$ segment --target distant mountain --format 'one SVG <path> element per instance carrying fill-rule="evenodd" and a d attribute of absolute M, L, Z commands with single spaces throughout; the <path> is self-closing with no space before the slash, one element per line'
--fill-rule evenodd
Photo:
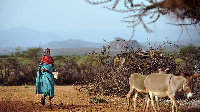
<path fill-rule="evenodd" d="M 19 27 L 15 28 L 6 30 L 0 31 L 0 47 L 15 47 L 19 46 L 24 47 L 39 47 L 37 46 L 42 45 L 52 41 L 53 40 L 62 40 L 62 38 L 58 35 L 53 33 L 47 32 L 42 32 L 31 29 L 24 27 Z"/>
<path fill-rule="evenodd" d="M 82 55 L 86 54 L 91 53 L 94 51 L 96 52 L 94 53 L 100 53 L 103 46 L 107 47 L 106 43 L 98 43 L 87 42 L 82 40 L 78 40 L 68 39 L 69 40 L 61 41 L 54 41 L 47 44 L 42 47 L 49 48 L 51 48 L 52 54 L 53 55 Z M 107 43 L 108 44 L 112 47 L 110 47 L 110 52 L 113 53 L 119 53 L 115 51 L 117 50 L 123 50 L 125 46 L 130 47 L 137 48 L 141 47 L 139 43 L 135 40 L 131 40 L 128 42 L 122 38 L 116 38 L 115 40 L 110 42 L 111 43 Z"/>
<path fill-rule="evenodd" d="M 61 41 L 53 41 L 48 43 L 41 47 L 46 48 L 51 48 L 55 49 L 64 48 L 101 48 L 106 44 L 104 43 L 98 43 L 88 42 L 81 40 L 67 39 L 69 40 Z"/>
<path fill-rule="evenodd" d="M 41 47 L 46 48 L 51 48 L 55 49 L 66 48 L 102 48 L 103 46 L 107 46 L 106 43 L 98 43 L 83 41 L 83 40 L 67 39 L 69 40 L 61 41 L 53 41 L 46 44 Z M 116 38 L 115 40 L 110 42 L 109 44 L 111 47 L 111 49 L 122 49 L 127 46 L 128 47 L 136 47 L 136 48 L 140 47 L 140 44 L 135 40 L 131 40 L 128 42 L 122 38 Z"/>
<path fill-rule="evenodd" d="M 39 46 L 43 48 L 48 48 L 52 49 L 52 55 L 83 55 L 94 51 L 99 53 L 103 47 L 103 46 L 107 47 L 106 43 L 96 43 L 84 41 L 83 40 L 67 39 L 69 40 L 61 41 L 52 41 L 46 44 L 42 45 Z M 139 48 L 140 46 L 140 44 L 135 40 L 131 40 L 128 42 L 122 38 L 117 38 L 109 43 L 107 43 L 107 44 L 112 47 L 110 48 L 111 52 L 118 50 L 122 50 L 125 49 L 126 45 L 128 47 Z M 14 51 L 16 47 L 10 47 L 8 50 L 8 47 L 0 47 L 0 55 L 7 54 L 8 54 Z M 33 45 L 32 47 L 34 47 Z"/>
<path fill-rule="evenodd" d="M 123 50 L 127 47 L 139 48 L 139 47 L 145 50 L 149 48 L 149 44 L 148 42 L 137 42 L 137 40 L 131 40 L 127 42 L 127 40 L 118 37 L 114 40 L 108 43 L 99 43 L 89 42 L 81 40 L 70 39 L 66 40 L 64 40 L 64 42 L 62 37 L 56 34 L 49 32 L 42 32 L 31 29 L 24 27 L 17 27 L 19 28 L 15 28 L 7 30 L 0 31 L 0 55 L 13 53 L 12 52 L 16 49 L 15 48 L 19 46 L 23 48 L 24 49 L 26 49 L 30 47 L 36 47 L 49 48 L 53 50 L 54 51 L 54 55 L 59 55 L 57 54 L 63 55 L 68 55 L 83 54 L 86 52 L 91 52 L 94 50 L 100 52 L 104 45 L 106 48 L 108 45 L 111 46 L 110 50 L 113 51 L 118 51 Z M 173 48 L 169 48 L 172 49 L 176 48 L 176 46 L 176 45 L 180 46 L 186 45 L 190 43 L 197 45 L 195 46 L 200 46 L 200 39 L 198 40 L 194 40 L 190 41 L 186 40 L 177 42 L 175 41 L 171 41 L 172 45 L 177 44 L 174 46 L 170 46 Z M 157 47 L 161 45 L 162 45 L 162 47 L 169 47 L 166 43 L 164 46 L 164 42 L 151 42 L 150 45 L 153 47 Z"/>
<path fill-rule="evenodd" d="M 126 41 L 125 39 L 117 37 L 116 39 L 115 37 L 115 40 L 110 42 L 109 44 L 111 47 L 111 49 L 117 49 L 121 50 L 126 48 L 126 47 L 130 48 L 130 47 L 134 48 L 138 48 L 142 46 L 136 41 L 138 40 L 132 40 Z"/>

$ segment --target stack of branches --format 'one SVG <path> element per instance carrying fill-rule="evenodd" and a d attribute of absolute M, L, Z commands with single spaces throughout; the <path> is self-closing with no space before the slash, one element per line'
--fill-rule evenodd
<path fill-rule="evenodd" d="M 190 61 L 191 59 L 192 60 L 197 63 L 199 63 L 199 61 L 195 60 L 194 56 L 192 55 L 192 57 L 185 56 L 186 59 L 190 59 L 190 60 L 184 60 L 182 56 L 179 57 L 179 55 L 175 53 L 172 58 L 168 53 L 166 56 L 160 53 L 156 50 L 152 49 L 149 51 L 145 52 L 141 49 L 140 48 L 136 49 L 130 48 L 128 50 L 124 51 L 120 54 L 118 54 L 114 57 L 113 58 L 108 56 L 107 55 L 108 59 L 104 65 L 104 70 L 95 75 L 92 80 L 92 83 L 89 88 L 89 93 L 92 94 L 97 94 L 111 96 L 126 96 L 129 91 L 129 82 L 128 80 L 131 74 L 136 73 L 140 73 L 144 75 L 148 75 L 152 73 L 157 73 L 159 69 L 163 71 L 168 69 L 167 73 L 173 74 L 176 75 L 180 75 L 179 71 L 188 72 L 189 76 L 194 74 L 195 69 L 191 69 L 194 65 L 194 63 Z M 199 93 L 200 89 L 199 88 L 199 84 L 200 80 L 197 78 L 192 81 L 196 84 L 193 86 L 194 93 Z M 186 98 L 183 94 L 183 92 L 179 92 L 178 97 L 181 98 Z M 199 99 L 199 94 L 194 94 L 195 98 Z M 196 54 L 198 49 L 192 48 L 193 49 L 195 50 L 192 54 Z M 176 59 L 182 59 L 181 63 L 176 61 Z M 184 48 L 178 49 L 183 53 Z M 190 65 L 189 66 L 185 66 L 184 62 L 185 63 Z M 197 72 L 199 72 L 199 67 L 197 67 Z M 191 53 L 191 49 L 189 50 Z"/>
<path fill-rule="evenodd" d="M 119 54 L 113 58 L 111 58 L 112 61 L 109 60 L 107 64 L 105 66 L 104 72 L 96 75 L 94 79 L 93 84 L 94 85 L 91 91 L 94 94 L 98 94 L 112 96 L 124 96 L 128 93 L 129 89 L 129 85 L 128 80 L 131 74 L 136 73 L 140 73 L 144 75 L 149 75 L 147 74 L 158 72 L 159 68 L 165 70 L 163 69 L 169 68 L 169 73 L 174 73 L 175 71 L 176 65 L 172 58 L 163 56 L 159 53 L 151 51 L 149 53 L 143 53 L 138 50 L 134 51 L 130 51 L 126 53 Z"/>

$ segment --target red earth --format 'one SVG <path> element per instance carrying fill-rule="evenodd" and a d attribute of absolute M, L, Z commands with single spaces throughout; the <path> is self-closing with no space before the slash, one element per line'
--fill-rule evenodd
<path fill-rule="evenodd" d="M 82 111 L 86 112 L 91 111 L 91 112 L 95 111 L 106 112 L 122 112 L 127 111 L 127 102 L 126 98 L 117 97 L 99 96 L 100 95 L 93 96 L 89 95 L 86 90 L 85 90 L 81 92 L 77 90 L 76 90 L 74 86 L 55 86 L 55 96 L 52 100 L 52 108 L 51 110 L 48 106 L 48 101 L 46 98 L 46 104 L 44 107 L 40 102 L 41 95 L 36 95 L 35 92 L 35 86 L 27 86 L 27 88 L 24 87 L 26 86 L 1 86 L 0 89 L 0 112 L 17 111 L 17 112 L 21 111 L 25 112 L 36 111 L 78 111 L 82 112 Z M 193 100 L 188 102 L 183 101 L 179 99 L 179 112 L 200 112 L 200 101 Z M 171 107 L 172 103 L 169 102 L 171 101 L 165 101 L 163 100 L 159 102 L 161 112 L 167 112 L 171 111 Z M 137 111 L 139 112 L 143 111 L 144 105 L 144 99 L 140 98 L 137 102 L 137 106 L 136 110 L 132 107 L 131 106 L 130 111 Z M 91 98 L 100 98 L 106 101 L 108 103 L 102 102 L 104 103 L 91 103 Z M 149 112 L 154 112 L 151 106 L 149 108 Z"/>

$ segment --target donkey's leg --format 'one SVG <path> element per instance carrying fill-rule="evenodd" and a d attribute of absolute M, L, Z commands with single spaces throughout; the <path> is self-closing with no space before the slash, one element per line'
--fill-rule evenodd
<path fill-rule="evenodd" d="M 147 94 L 146 97 L 145 110 L 145 112 L 148 112 L 149 103 L 150 99 L 149 94 Z"/>
<path fill-rule="evenodd" d="M 134 89 L 130 88 L 130 90 L 128 94 L 127 95 L 128 105 L 128 109 L 127 109 L 129 112 L 130 104 L 130 99 L 132 92 L 133 94 Z"/>
<path fill-rule="evenodd" d="M 155 111 L 156 112 L 156 109 L 154 103 L 153 97 L 153 93 L 151 92 L 149 92 L 150 97 L 152 106 L 153 106 L 153 108 Z"/>
<path fill-rule="evenodd" d="M 158 111 L 160 111 L 160 105 L 159 107 L 158 97 L 156 95 L 155 98 L 158 108 Z"/>
<path fill-rule="evenodd" d="M 168 97 L 172 100 L 173 103 L 172 108 L 172 112 L 174 112 L 174 105 L 176 108 L 176 112 L 178 111 L 178 105 L 176 104 L 178 104 L 173 94 Z"/>
<path fill-rule="evenodd" d="M 134 99 L 133 97 L 134 103 L 134 108 L 136 111 L 136 101 L 137 99 L 138 93 L 135 89 Z"/>

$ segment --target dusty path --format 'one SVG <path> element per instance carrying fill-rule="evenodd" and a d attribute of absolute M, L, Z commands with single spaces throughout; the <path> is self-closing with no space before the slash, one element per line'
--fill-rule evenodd
<path fill-rule="evenodd" d="M 25 112 L 36 111 L 71 111 L 76 112 L 74 111 L 87 112 L 94 112 L 98 111 L 103 112 L 122 112 L 126 111 L 127 107 L 127 102 L 125 98 L 116 97 L 96 96 L 91 96 L 89 95 L 85 92 L 80 92 L 77 90 L 75 90 L 73 86 L 55 86 L 55 96 L 52 100 L 52 107 L 54 108 L 50 109 L 48 107 L 48 100 L 46 100 L 46 104 L 47 105 L 43 106 L 40 104 L 40 100 L 41 96 L 35 94 L 35 86 L 29 86 L 29 88 L 24 88 L 24 86 L 0 86 L 0 112 L 13 111 L 17 111 L 17 112 L 21 111 Z M 184 107 L 184 105 L 179 106 L 179 111 L 182 112 L 200 112 L 200 103 L 199 103 L 194 107 Z M 101 98 L 107 101 L 109 103 L 100 103 L 98 104 L 90 103 L 91 99 L 89 98 L 95 98 L 93 97 Z M 162 112 L 166 112 L 170 111 L 171 105 L 170 103 L 166 104 L 167 105 L 160 103 Z M 139 103 L 137 107 L 138 111 L 142 111 L 143 107 L 143 100 L 139 101 Z M 130 111 L 135 111 L 132 107 Z"/>

